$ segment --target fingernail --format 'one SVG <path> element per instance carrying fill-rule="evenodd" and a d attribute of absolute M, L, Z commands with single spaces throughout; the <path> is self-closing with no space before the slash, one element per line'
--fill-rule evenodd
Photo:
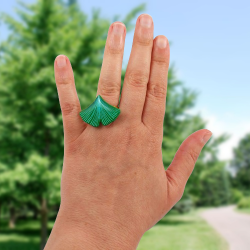
<path fill-rule="evenodd" d="M 66 59 L 64 55 L 59 55 L 56 60 L 57 64 L 58 67 L 61 68 L 66 66 Z"/>
<path fill-rule="evenodd" d="M 140 18 L 140 25 L 145 28 L 149 28 L 151 27 L 153 22 L 152 21 L 152 17 L 148 15 L 144 14 L 146 15 L 142 15 Z"/>
<path fill-rule="evenodd" d="M 119 23 L 115 23 L 113 26 L 113 31 L 112 29 L 113 33 L 114 34 L 119 35 L 123 35 L 124 34 L 124 30 L 125 28 L 123 24 Z"/>
<path fill-rule="evenodd" d="M 204 135 L 202 140 L 205 145 L 211 137 L 212 136 L 212 132 L 208 131 L 210 132 L 208 132 Z"/>
<path fill-rule="evenodd" d="M 167 39 L 164 37 L 158 37 L 156 41 L 156 44 L 158 48 L 163 49 L 167 47 Z"/>
<path fill-rule="evenodd" d="M 114 25 L 113 23 L 112 31 L 112 35 L 110 41 L 110 45 L 113 49 L 117 49 L 122 48 L 123 38 L 123 37 L 125 30 L 125 26 L 121 23 L 115 23 Z"/>

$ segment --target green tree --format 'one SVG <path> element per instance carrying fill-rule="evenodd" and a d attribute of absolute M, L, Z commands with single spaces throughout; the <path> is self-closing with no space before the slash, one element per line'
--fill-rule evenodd
<path fill-rule="evenodd" d="M 17 208 L 21 207 L 23 204 L 24 200 L 22 200 L 22 192 L 19 188 L 18 190 L 17 181 L 18 177 L 16 174 L 15 169 L 10 168 L 6 165 L 0 163 L 0 220 L 1 218 L 1 208 L 3 207 L 8 208 L 9 214 L 9 227 L 14 229 L 15 225 Z"/>
<path fill-rule="evenodd" d="M 214 164 L 212 165 L 210 169 L 207 168 L 206 170 L 201 173 L 200 180 L 200 184 L 201 188 L 200 193 L 200 198 L 198 202 L 199 204 L 207 206 L 216 206 L 228 204 L 230 202 L 231 194 L 230 192 L 229 173 L 225 168 L 225 164 L 222 162 L 218 162 L 220 163 Z"/>
<path fill-rule="evenodd" d="M 13 179 L 13 171 L 9 169 L 6 165 L 2 164 L 0 164 L 0 225 L 1 223 L 1 211 L 3 206 L 4 206 L 7 202 L 10 207 L 10 214 L 9 227 L 12 228 L 15 226 L 15 208 L 13 205 L 14 201 L 16 197 L 13 197 L 13 192 L 15 192 L 15 179 Z"/>
<path fill-rule="evenodd" d="M 60 186 L 61 172 L 59 166 L 55 171 L 50 171 L 51 165 L 48 157 L 42 156 L 34 152 L 25 163 L 18 163 L 15 170 L 16 178 L 16 182 L 19 189 L 22 190 L 22 201 L 27 204 L 28 203 L 32 203 L 33 206 L 40 209 L 41 219 L 41 249 L 45 246 L 47 238 L 47 231 L 48 211 L 47 203 L 51 206 L 60 203 Z"/>
<path fill-rule="evenodd" d="M 77 3 L 77 0 L 68 0 L 68 4 L 69 6 Z"/>
<path fill-rule="evenodd" d="M 76 1 L 65 2 L 58 0 L 39 0 L 31 5 L 22 3 L 17 12 L 21 21 L 18 21 L 7 15 L 1 17 L 10 29 L 10 35 L 1 47 L 0 70 L 0 106 L 2 110 L 0 126 L 0 161 L 12 174 L 8 174 L 5 168 L 5 192 L 1 194 L 0 200 L 8 204 L 17 198 L 23 198 L 22 202 L 38 206 L 41 213 L 42 223 L 41 221 L 42 249 L 45 242 L 48 205 L 59 202 L 56 195 L 52 196 L 50 185 L 56 189 L 54 193 L 58 193 L 60 185 L 54 186 L 52 180 L 49 176 L 57 176 L 61 169 L 63 157 L 63 134 L 62 119 L 54 79 L 53 66 L 55 57 L 59 54 L 66 54 L 71 60 L 75 75 L 76 85 L 83 108 L 87 106 L 96 96 L 96 84 L 98 80 L 107 33 L 111 21 L 100 17 L 99 11 L 94 11 L 90 20 L 78 7 Z M 125 17 L 124 21 L 130 28 L 132 19 L 143 9 L 143 4 L 133 10 Z M 7 184 L 15 180 L 14 175 L 20 175 L 20 180 L 16 182 L 12 191 Z M 17 191 L 16 186 L 21 188 L 23 195 L 16 195 Z M 21 175 L 21 169 L 28 171 Z M 32 172 L 32 163 L 34 170 L 39 172 Z M 31 185 L 36 187 L 30 189 Z M 38 186 L 43 187 L 42 191 Z"/>
<path fill-rule="evenodd" d="M 243 138 L 241 139 L 238 145 L 234 150 L 234 156 L 232 162 L 231 161 L 231 166 L 235 173 L 235 177 L 233 179 L 232 178 L 234 187 L 239 189 L 240 190 L 246 195 L 250 195 L 250 144 L 250 134 L 248 134 Z"/>
<path fill-rule="evenodd" d="M 52 182 L 59 184 L 59 174 L 61 170 L 63 155 L 63 134 L 62 119 L 54 80 L 53 65 L 55 57 L 59 54 L 64 54 L 68 56 L 72 64 L 79 98 L 83 109 L 96 98 L 96 87 L 99 77 L 105 43 L 110 20 L 100 17 L 99 11 L 94 11 L 90 19 L 80 10 L 75 1 L 45 0 L 38 0 L 33 5 L 22 4 L 18 11 L 20 21 L 4 14 L 3 19 L 10 29 L 10 35 L 1 47 L 0 70 L 0 105 L 1 109 L 0 120 L 0 161 L 2 165 L 1 176 L 5 176 L 5 191 L 0 190 L 0 202 L 8 204 L 15 199 L 16 209 L 21 207 L 20 203 L 25 203 L 40 210 L 42 221 L 41 225 L 42 243 L 41 248 L 45 245 L 47 213 L 52 205 L 59 202 L 58 198 L 59 186 Z M 165 166 L 169 165 L 179 145 L 188 135 L 196 130 L 204 127 L 205 123 L 199 115 L 188 115 L 188 110 L 195 104 L 196 94 L 188 89 L 184 88 L 183 84 L 176 79 L 174 68 L 172 66 L 169 71 L 169 84 L 166 108 L 166 116 L 164 124 L 163 159 Z M 195 173 L 188 184 L 187 192 L 196 197 L 200 197 L 202 188 L 200 184 L 201 172 L 207 168 L 207 163 L 214 164 L 218 162 L 216 155 L 218 145 L 224 138 L 220 138 L 209 143 L 199 159 Z M 132 27 L 132 20 L 145 6 L 141 5 L 133 10 L 122 20 L 126 25 L 129 31 Z M 15 188 L 7 187 L 11 184 Z"/>

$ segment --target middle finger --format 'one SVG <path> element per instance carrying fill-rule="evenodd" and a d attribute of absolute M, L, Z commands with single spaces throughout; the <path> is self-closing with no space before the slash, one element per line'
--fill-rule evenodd
<path fill-rule="evenodd" d="M 134 120 L 141 120 L 144 103 L 147 89 L 147 85 L 149 78 L 150 70 L 151 56 L 153 41 L 153 22 L 152 17 L 146 14 L 142 14 L 138 19 L 136 25 L 133 43 L 132 49 L 126 73 L 123 86 L 120 105 L 121 113 L 125 115 L 127 120 L 128 116 Z"/>
<path fill-rule="evenodd" d="M 120 95 L 121 79 L 122 62 L 124 50 L 124 46 L 126 31 L 125 24 L 118 22 L 114 22 L 110 27 L 105 48 L 104 57 L 98 85 L 97 95 L 101 95 L 104 99 L 106 101 L 110 104 L 114 106 L 118 105 Z"/>

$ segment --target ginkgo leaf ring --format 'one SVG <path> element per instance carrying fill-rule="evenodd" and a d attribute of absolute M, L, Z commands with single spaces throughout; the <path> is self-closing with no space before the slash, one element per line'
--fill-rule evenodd
<path fill-rule="evenodd" d="M 83 121 L 93 126 L 94 127 L 98 127 L 101 123 L 105 126 L 111 123 L 116 120 L 120 113 L 120 109 L 107 103 L 100 95 L 98 95 L 94 102 L 87 108 L 86 109 L 81 111 L 80 115 Z"/>

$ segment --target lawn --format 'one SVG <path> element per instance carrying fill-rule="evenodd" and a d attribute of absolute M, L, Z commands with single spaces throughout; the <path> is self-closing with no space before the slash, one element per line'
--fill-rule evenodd
<path fill-rule="evenodd" d="M 1 224 L 0 233 L 0 250 L 39 250 L 40 248 L 40 234 L 39 221 L 31 221 L 33 220 L 25 221 L 19 220 L 15 229 L 10 229 L 7 227 L 7 223 L 3 223 Z M 51 231 L 54 222 L 50 222 L 49 224 L 49 228 Z"/>
<path fill-rule="evenodd" d="M 191 213 L 186 215 L 179 215 L 169 214 L 162 219 L 157 225 L 147 232 L 146 232 L 139 245 L 138 250 L 228 250 L 226 243 L 200 218 L 195 211 Z M 35 221 L 19 221 L 16 228 L 11 230 L 6 227 L 6 224 L 1 226 L 0 233 L 0 250 L 39 250 L 39 222 Z M 50 226 L 50 230 L 53 224 L 51 221 Z"/>
<path fill-rule="evenodd" d="M 250 214 L 250 208 L 240 209 L 236 208 L 236 210 L 234 211 L 247 214 Z"/>
<path fill-rule="evenodd" d="M 225 241 L 203 220 L 199 217 L 197 212 L 193 212 L 186 215 L 172 215 L 170 214 L 166 216 L 155 226 L 147 232 L 144 235 L 139 245 L 138 250 L 204 250 L 228 250 L 228 247 Z"/>

